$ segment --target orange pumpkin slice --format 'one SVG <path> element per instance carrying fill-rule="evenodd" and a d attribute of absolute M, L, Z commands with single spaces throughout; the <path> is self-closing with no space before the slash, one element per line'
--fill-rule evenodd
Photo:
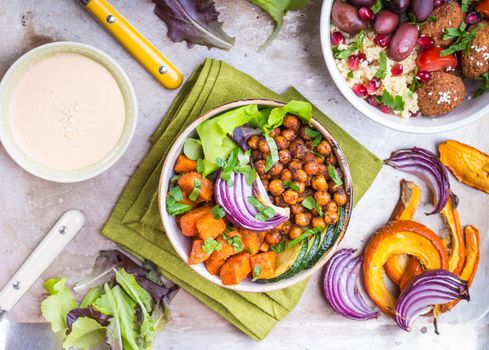
<path fill-rule="evenodd" d="M 446 224 L 450 231 L 450 239 L 448 244 L 446 244 L 446 248 L 449 252 L 449 265 L 448 270 L 457 275 L 461 272 L 465 261 L 465 245 L 458 212 L 453 202 L 452 196 L 450 196 L 447 203 L 441 212 Z"/>
<path fill-rule="evenodd" d="M 442 242 L 436 234 L 427 227 L 419 223 L 408 220 L 397 220 L 388 223 L 377 231 L 368 242 L 364 252 L 363 267 L 364 279 L 367 292 L 374 303 L 384 312 L 393 315 L 396 301 L 396 297 L 392 295 L 386 287 L 384 280 L 385 275 L 383 265 L 393 256 L 405 254 L 411 255 L 417 258 L 425 270 L 448 268 L 448 257 Z"/>

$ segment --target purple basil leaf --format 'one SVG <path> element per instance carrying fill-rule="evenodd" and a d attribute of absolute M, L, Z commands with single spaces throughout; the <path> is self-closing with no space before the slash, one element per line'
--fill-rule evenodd
<path fill-rule="evenodd" d="M 228 50 L 234 45 L 235 39 L 227 35 L 222 29 L 222 22 L 218 22 L 219 13 L 215 8 L 214 0 L 153 0 L 155 4 L 155 14 L 165 22 L 168 28 L 167 36 L 173 41 L 176 42 L 186 41 L 189 48 L 195 45 L 203 45 L 209 48 L 215 47 Z"/>
<path fill-rule="evenodd" d="M 68 333 L 71 332 L 73 323 L 80 317 L 88 317 L 95 320 L 101 325 L 105 327 L 108 326 L 110 316 L 103 314 L 90 306 L 86 308 L 77 308 L 73 309 L 67 314 L 66 319 L 67 324 L 68 328 Z"/>
<path fill-rule="evenodd" d="M 243 151 L 247 151 L 249 148 L 247 142 L 250 137 L 255 135 L 259 135 L 263 133 L 263 131 L 259 129 L 255 129 L 247 125 L 245 125 L 234 129 L 233 134 L 231 137 L 238 145 Z"/>

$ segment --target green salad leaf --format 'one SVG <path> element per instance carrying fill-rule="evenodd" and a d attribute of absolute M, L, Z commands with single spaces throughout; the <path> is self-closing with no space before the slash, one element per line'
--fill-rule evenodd
<path fill-rule="evenodd" d="M 106 331 L 105 327 L 101 326 L 98 322 L 91 318 L 87 317 L 80 317 L 73 323 L 71 332 L 67 336 L 63 343 L 63 348 L 67 349 L 71 349 L 75 348 L 78 349 L 87 350 L 95 348 L 105 340 Z"/>
<path fill-rule="evenodd" d="M 184 141 L 183 152 L 186 157 L 192 160 L 197 160 L 203 158 L 203 151 L 202 144 L 201 140 L 192 138 L 188 138 Z"/>
<path fill-rule="evenodd" d="M 44 286 L 49 295 L 41 304 L 41 311 L 44 318 L 49 322 L 50 322 L 52 331 L 56 333 L 67 329 L 66 316 L 72 309 L 77 307 L 77 304 L 70 290 L 65 286 L 67 279 L 65 278 L 52 278 L 45 281 Z"/>
<path fill-rule="evenodd" d="M 102 286 L 98 286 L 90 289 L 82 300 L 79 307 L 81 308 L 85 308 L 89 306 L 96 300 L 105 293 L 103 288 Z"/>
<path fill-rule="evenodd" d="M 311 122 L 312 116 L 312 106 L 310 103 L 302 101 L 291 101 L 285 105 L 286 106 L 271 109 L 270 113 L 267 120 L 267 123 L 262 127 L 265 132 L 268 133 L 272 130 L 282 125 L 284 117 L 288 114 L 293 114 L 300 118 L 300 119 L 308 124 L 312 123 Z"/>

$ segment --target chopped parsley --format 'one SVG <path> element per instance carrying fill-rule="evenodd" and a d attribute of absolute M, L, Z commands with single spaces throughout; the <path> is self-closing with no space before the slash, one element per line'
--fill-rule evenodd
<path fill-rule="evenodd" d="M 214 239 L 210 237 L 204 241 L 204 243 L 202 249 L 205 253 L 210 254 L 215 251 L 219 251 L 222 247 L 222 243 L 217 241 Z"/>
<path fill-rule="evenodd" d="M 195 179 L 194 182 L 194 186 L 192 191 L 189 196 L 189 199 L 193 201 L 195 201 L 198 197 L 200 195 L 201 189 L 202 184 L 200 179 Z"/>
<path fill-rule="evenodd" d="M 333 52 L 336 59 L 345 59 L 349 57 L 352 54 L 359 50 L 362 46 L 364 38 L 364 33 L 363 31 L 358 34 L 355 40 L 356 41 L 351 42 L 345 50 L 340 50 L 336 47 L 333 47 Z"/>
<path fill-rule="evenodd" d="M 329 164 L 328 167 L 328 173 L 330 177 L 334 182 L 337 186 L 339 186 L 343 184 L 342 180 L 341 180 L 335 167 L 331 164 Z"/>
<path fill-rule="evenodd" d="M 292 191 L 300 192 L 300 187 L 295 183 L 291 181 L 287 180 L 285 181 L 284 182 L 284 186 L 288 188 L 294 190 Z"/>
<path fill-rule="evenodd" d="M 478 97 L 480 96 L 489 90 L 489 72 L 487 72 L 483 74 L 483 75 L 476 79 L 476 80 L 481 81 L 480 85 L 474 94 L 474 97 Z"/>
<path fill-rule="evenodd" d="M 324 214 L 321 207 L 315 199 L 311 196 L 307 196 L 301 203 L 304 208 L 311 210 L 315 209 L 322 218 L 324 216 Z"/>
<path fill-rule="evenodd" d="M 244 153 L 237 147 L 230 155 L 227 161 L 225 161 L 220 158 L 216 158 L 216 164 L 222 169 L 220 177 L 225 181 L 227 181 L 229 187 L 233 186 L 233 181 L 231 178 L 232 173 L 235 172 L 244 174 L 246 183 L 251 186 L 256 178 L 256 170 L 249 165 L 250 161 L 251 149 Z"/>
<path fill-rule="evenodd" d="M 383 6 L 383 0 L 376 0 L 375 4 L 371 7 L 372 11 L 376 14 L 381 10 L 382 10 Z"/>
<path fill-rule="evenodd" d="M 414 74 L 413 80 L 409 86 L 409 90 L 412 92 L 416 91 L 420 86 L 421 85 L 418 79 L 417 80 L 418 68 L 416 65 L 413 75 Z"/>
<path fill-rule="evenodd" d="M 387 57 L 384 51 L 381 51 L 379 55 L 379 68 L 374 76 L 382 80 L 383 79 L 386 77 L 387 67 Z"/>
<path fill-rule="evenodd" d="M 182 214 L 192 209 L 191 205 L 183 203 L 179 203 L 183 200 L 183 194 L 179 186 L 175 186 L 170 187 L 168 195 L 166 199 L 166 208 L 169 215 L 173 216 Z"/>
<path fill-rule="evenodd" d="M 404 110 L 404 102 L 402 97 L 397 95 L 395 96 L 391 95 L 388 91 L 384 89 L 382 96 L 376 96 L 376 99 L 378 103 L 383 104 L 388 107 L 395 111 L 400 111 Z"/>
<path fill-rule="evenodd" d="M 238 253 L 242 251 L 243 249 L 243 244 L 241 240 L 239 235 L 235 235 L 231 237 L 230 237 L 224 233 L 223 232 L 222 237 L 223 239 L 234 248 L 235 253 Z"/>
<path fill-rule="evenodd" d="M 257 220 L 265 222 L 272 218 L 275 214 L 275 210 L 271 207 L 266 207 L 258 200 L 254 197 L 249 196 L 247 200 L 252 206 L 256 208 L 259 212 L 255 217 Z"/>
<path fill-rule="evenodd" d="M 279 243 L 275 245 L 270 248 L 271 250 L 278 254 L 279 253 L 283 252 L 286 248 L 287 246 L 287 242 L 284 240 Z"/>
<path fill-rule="evenodd" d="M 475 29 L 470 32 L 466 31 L 467 27 L 466 23 L 464 22 L 457 28 L 446 28 L 444 32 L 443 40 L 447 40 L 456 39 L 456 41 L 446 49 L 442 50 L 440 54 L 442 56 L 447 56 L 459 51 L 469 51 L 473 41 L 478 31 L 482 26 L 480 23 Z"/>
<path fill-rule="evenodd" d="M 218 219 L 216 220 L 223 218 L 226 214 L 223 208 L 222 208 L 218 205 L 217 205 L 213 207 L 211 211 L 215 219 Z"/>
<path fill-rule="evenodd" d="M 470 7 L 472 3 L 472 0 L 462 0 L 461 2 L 461 6 L 462 10 L 464 13 L 468 12 Z"/>
<path fill-rule="evenodd" d="M 183 194 L 181 188 L 178 186 L 172 186 L 174 187 L 170 187 L 169 193 L 171 197 L 175 199 L 177 201 L 182 201 L 183 199 Z"/>
<path fill-rule="evenodd" d="M 253 279 L 252 279 L 253 281 L 257 279 L 260 276 L 262 268 L 260 264 L 259 266 L 258 264 L 254 266 L 253 273 Z"/>

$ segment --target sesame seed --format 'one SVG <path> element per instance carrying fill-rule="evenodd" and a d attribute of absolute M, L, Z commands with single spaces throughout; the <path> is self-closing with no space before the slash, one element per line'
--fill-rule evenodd
<path fill-rule="evenodd" d="M 437 102 L 437 104 L 446 103 L 450 103 L 451 101 L 450 92 L 439 92 L 439 98 Z"/>

